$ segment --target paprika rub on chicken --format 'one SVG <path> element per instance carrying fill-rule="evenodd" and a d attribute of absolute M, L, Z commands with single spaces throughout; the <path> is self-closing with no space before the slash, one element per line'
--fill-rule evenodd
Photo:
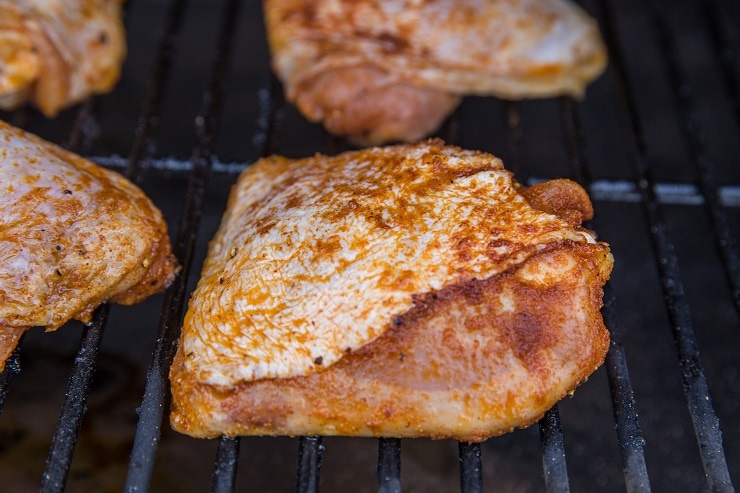
<path fill-rule="evenodd" d="M 25 331 L 37 325 L 52 331 L 73 318 L 88 323 L 94 309 L 103 302 L 109 301 L 124 304 L 132 304 L 166 288 L 174 278 L 177 268 L 162 214 L 140 189 L 118 174 L 0 121 L 0 370 Z"/>
<path fill-rule="evenodd" d="M 453 438 L 476 442 L 533 423 L 602 364 L 610 341 L 600 313 L 603 285 L 610 275 L 613 259 L 608 247 L 580 224 L 593 214 L 587 193 L 573 181 L 556 180 L 525 188 L 516 183 L 497 157 L 485 153 L 465 150 L 436 141 L 394 146 L 293 160 L 280 157 L 264 158 L 244 171 L 233 188 L 221 225 L 210 246 L 199 283 L 190 301 L 170 376 L 173 396 L 171 422 L 175 430 L 200 438 L 224 435 L 330 435 Z"/>

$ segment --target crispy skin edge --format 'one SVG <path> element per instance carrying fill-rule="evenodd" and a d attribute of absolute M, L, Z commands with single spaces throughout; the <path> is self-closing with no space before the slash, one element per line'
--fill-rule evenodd
<path fill-rule="evenodd" d="M 70 317 L 68 321 L 74 319 L 88 324 L 95 309 L 105 302 L 112 302 L 124 305 L 132 305 L 140 302 L 150 296 L 161 292 L 171 285 L 181 268 L 171 251 L 171 245 L 165 229 L 160 238 L 152 243 L 152 256 L 154 260 L 149 266 L 140 281 L 127 290 L 107 299 L 97 299 L 92 301 L 84 308 Z M 33 327 L 0 326 L 0 372 L 4 371 L 6 362 L 19 343 L 24 333 Z M 60 326 L 48 326 L 45 331 L 56 331 Z"/>

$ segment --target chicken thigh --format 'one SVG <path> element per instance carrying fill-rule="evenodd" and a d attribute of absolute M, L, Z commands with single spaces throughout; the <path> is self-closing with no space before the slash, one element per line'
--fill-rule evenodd
<path fill-rule="evenodd" d="M 103 302 L 109 301 L 131 305 L 166 288 L 174 278 L 177 268 L 162 214 L 141 190 L 122 176 L 0 121 L 0 370 L 25 330 L 38 325 L 52 331 L 71 319 L 88 322 L 94 309 Z"/>
<path fill-rule="evenodd" d="M 478 441 L 531 423 L 602 364 L 610 340 L 600 313 L 602 287 L 610 275 L 613 260 L 608 247 L 580 224 L 593 213 L 586 191 L 572 181 L 556 180 L 522 189 L 494 156 L 430 141 L 298 160 L 275 157 L 263 159 L 245 171 L 234 187 L 220 228 L 211 244 L 200 280 L 190 302 L 171 373 L 173 404 L 171 418 L 174 429 L 198 437 L 226 435 L 338 435 L 453 438 Z"/>
<path fill-rule="evenodd" d="M 595 21 L 569 0 L 265 0 L 264 7 L 273 69 L 284 84 L 286 95 L 310 121 L 323 123 L 330 132 L 347 136 L 359 144 L 377 144 L 389 141 L 414 141 L 433 132 L 466 95 L 491 95 L 511 99 L 565 95 L 582 96 L 586 86 L 605 69 L 606 52 Z"/>

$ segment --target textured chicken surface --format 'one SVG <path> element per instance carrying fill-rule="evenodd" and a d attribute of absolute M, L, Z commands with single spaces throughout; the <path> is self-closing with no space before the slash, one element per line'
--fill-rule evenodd
<path fill-rule="evenodd" d="M 121 7 L 121 0 L 0 0 L 0 108 L 10 110 L 30 100 L 45 116 L 53 117 L 62 109 L 82 100 L 90 95 L 109 91 L 118 80 L 126 49 Z"/>
<path fill-rule="evenodd" d="M 287 96 L 310 121 L 322 122 L 329 131 L 365 144 L 376 144 L 391 141 L 414 141 L 433 132 L 454 109 L 463 95 L 491 95 L 514 99 L 570 94 L 581 97 L 587 84 L 602 72 L 606 63 L 606 53 L 595 22 L 570 0 L 264 0 L 264 8 L 273 68 L 285 86 Z"/>
<path fill-rule="evenodd" d="M 37 137 L 0 122 L 0 360 L 2 365 L 14 348 L 23 331 L 38 325 L 54 330 L 72 318 L 87 322 L 96 307 L 106 301 L 133 304 L 165 288 L 175 278 L 176 262 L 172 255 L 166 225 L 160 212 L 142 191 L 118 174 L 100 167 Z"/>
<path fill-rule="evenodd" d="M 602 287 L 610 273 L 613 260 L 607 246 L 579 224 L 593 214 L 588 196 L 577 184 L 562 179 L 522 189 L 494 156 L 429 141 L 415 145 L 395 146 L 296 160 L 274 157 L 259 161 L 241 175 L 231 194 L 221 226 L 210 246 L 202 275 L 188 307 L 179 347 L 170 374 L 173 395 L 172 426 L 179 431 L 204 438 L 221 434 L 425 436 L 480 440 L 531 423 L 602 364 L 609 338 L 600 314 Z"/>

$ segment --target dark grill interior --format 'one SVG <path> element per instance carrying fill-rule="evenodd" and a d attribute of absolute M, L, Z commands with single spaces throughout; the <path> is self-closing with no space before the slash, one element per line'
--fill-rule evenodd
<path fill-rule="evenodd" d="M 185 268 L 168 292 L 135 307 L 101 306 L 89 328 L 73 322 L 54 333 L 30 330 L 0 378 L 0 476 L 6 491 L 183 491 L 317 491 L 451 491 L 622 491 L 731 491 L 740 473 L 740 280 L 737 241 L 740 225 L 740 75 L 740 6 L 731 0 L 585 0 L 582 5 L 599 20 L 610 52 L 610 67 L 579 103 L 568 98 L 510 103 L 492 98 L 469 98 L 437 134 L 448 142 L 497 154 L 522 182 L 569 176 L 589 188 L 597 214 L 591 225 L 612 248 L 617 264 L 606 290 L 604 313 L 613 341 L 605 366 L 535 425 L 476 445 L 445 441 L 317 437 L 196 440 L 173 433 L 167 424 L 168 372 L 186 303 L 237 173 L 260 156 L 277 153 L 293 157 L 338 152 L 351 147 L 307 122 L 283 99 L 280 84 L 271 76 L 259 3 L 234 0 L 128 0 L 129 55 L 116 90 L 47 120 L 30 108 L 2 114 L 2 118 L 118 170 L 139 183 L 168 217 L 175 252 Z"/>

